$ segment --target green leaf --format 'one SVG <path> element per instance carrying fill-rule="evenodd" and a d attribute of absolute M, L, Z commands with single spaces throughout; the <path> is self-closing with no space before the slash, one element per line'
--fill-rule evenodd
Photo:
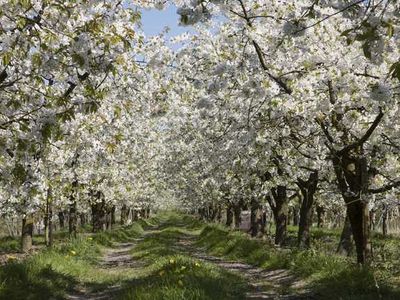
<path fill-rule="evenodd" d="M 2 60 L 3 66 L 6 66 L 10 63 L 11 59 L 11 53 L 9 52 L 5 52 L 2 57 Z"/>

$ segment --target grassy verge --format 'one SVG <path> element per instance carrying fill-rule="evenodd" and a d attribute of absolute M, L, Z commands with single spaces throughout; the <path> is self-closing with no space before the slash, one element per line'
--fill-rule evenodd
<path fill-rule="evenodd" d="M 126 279 L 125 274 L 119 274 L 111 273 L 96 267 L 101 251 L 104 246 L 111 246 L 113 242 L 122 242 L 141 235 L 143 231 L 141 224 L 136 223 L 131 226 L 112 231 L 87 236 L 83 235 L 75 239 L 62 239 L 58 240 L 52 249 L 46 249 L 35 255 L 21 262 L 10 262 L 0 268 L 0 299 L 64 299 L 66 292 L 70 291 L 78 285 L 82 285 L 87 286 L 94 290 L 100 289 Z"/>
<path fill-rule="evenodd" d="M 370 268 L 361 268 L 355 265 L 353 258 L 346 258 L 324 250 L 328 249 L 326 245 L 318 246 L 318 241 L 335 236 L 336 232 L 329 232 L 325 234 L 320 230 L 315 231 L 314 239 L 317 243 L 318 250 L 301 251 L 294 248 L 278 249 L 259 239 L 253 239 L 244 233 L 230 230 L 220 225 L 207 225 L 200 234 L 197 245 L 204 247 L 211 254 L 245 262 L 268 269 L 288 269 L 311 284 L 313 291 L 323 299 L 400 299 L 400 290 L 394 286 L 392 279 L 393 274 L 387 269 L 374 266 Z M 391 262 L 399 266 L 399 260 Z"/>

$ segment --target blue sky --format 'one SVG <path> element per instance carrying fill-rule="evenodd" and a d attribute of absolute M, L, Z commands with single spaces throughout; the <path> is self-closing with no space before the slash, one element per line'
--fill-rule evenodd
<path fill-rule="evenodd" d="M 190 27 L 179 26 L 179 17 L 176 11 L 176 7 L 170 5 L 167 9 L 159 11 L 160 10 L 142 10 L 142 23 L 143 29 L 146 35 L 151 36 L 156 35 L 163 31 L 163 30 L 167 25 L 171 30 L 167 36 L 170 37 L 189 31 L 191 31 Z"/>

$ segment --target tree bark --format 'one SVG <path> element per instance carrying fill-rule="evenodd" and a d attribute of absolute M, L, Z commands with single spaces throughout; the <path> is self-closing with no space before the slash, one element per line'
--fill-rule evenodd
<path fill-rule="evenodd" d="M 116 223 L 116 218 L 115 214 L 116 210 L 116 206 L 113 205 L 111 208 L 111 227 L 115 225 Z"/>
<path fill-rule="evenodd" d="M 264 235 L 266 231 L 267 219 L 267 212 L 263 209 L 261 213 L 260 222 L 260 232 Z"/>
<path fill-rule="evenodd" d="M 240 203 L 233 205 L 234 221 L 234 223 L 235 229 L 239 229 L 241 224 L 241 211 L 242 211 Z"/>
<path fill-rule="evenodd" d="M 278 187 L 271 189 L 273 199 L 270 197 L 266 197 L 271 207 L 273 213 L 276 226 L 275 233 L 275 245 L 282 245 L 285 241 L 287 233 L 288 208 L 288 202 L 287 191 L 286 186 L 278 186 Z"/>
<path fill-rule="evenodd" d="M 151 211 L 149 206 L 146 210 L 146 217 L 147 219 L 151 217 L 150 216 Z"/>
<path fill-rule="evenodd" d="M 45 244 L 47 247 L 51 247 L 53 242 L 53 230 L 52 215 L 53 213 L 52 208 L 51 193 L 51 189 L 49 188 L 47 192 L 46 201 L 46 205 L 44 221 L 45 229 Z"/>
<path fill-rule="evenodd" d="M 107 230 L 111 230 L 112 229 L 111 212 L 111 208 L 106 208 L 106 228 Z"/>
<path fill-rule="evenodd" d="M 104 206 L 105 206 L 104 200 L 100 201 L 102 202 L 97 202 L 93 204 L 92 203 L 91 209 L 92 207 L 92 220 L 93 232 L 99 232 L 104 230 L 106 215 Z"/>
<path fill-rule="evenodd" d="M 77 234 L 77 223 L 78 219 L 77 212 L 77 205 L 76 200 L 77 192 L 78 182 L 79 181 L 75 180 L 72 184 L 72 191 L 70 196 L 69 215 L 69 233 L 70 237 L 76 238 Z"/>
<path fill-rule="evenodd" d="M 233 222 L 233 208 L 231 204 L 228 204 L 227 208 L 226 209 L 226 226 L 231 227 Z"/>
<path fill-rule="evenodd" d="M 217 214 L 216 219 L 218 223 L 221 223 L 222 217 L 222 211 L 221 206 L 220 204 L 217 208 Z"/>
<path fill-rule="evenodd" d="M 87 222 L 86 214 L 85 213 L 81 213 L 80 216 L 80 224 L 81 226 L 85 226 Z"/>
<path fill-rule="evenodd" d="M 292 208 L 293 218 L 293 224 L 294 226 L 298 226 L 299 224 L 299 211 L 297 207 L 298 206 Z"/>
<path fill-rule="evenodd" d="M 121 214 L 120 223 L 121 225 L 125 225 L 127 223 L 128 215 L 128 211 L 126 203 L 125 205 L 124 203 L 121 209 Z"/>
<path fill-rule="evenodd" d="M 344 226 L 341 235 L 340 240 L 337 251 L 338 254 L 346 256 L 350 256 L 352 253 L 353 248 L 352 231 L 350 221 L 348 216 L 346 212 L 346 216 Z"/>
<path fill-rule="evenodd" d="M 139 217 L 139 213 L 137 209 L 133 209 L 132 212 L 132 219 L 133 221 L 137 221 Z"/>
<path fill-rule="evenodd" d="M 350 156 L 349 153 L 344 153 L 341 157 L 337 156 L 332 158 L 335 170 L 342 196 L 347 206 L 347 210 L 352 230 L 353 237 L 356 245 L 357 261 L 360 264 L 364 264 L 369 260 L 371 249 L 369 241 L 370 229 L 368 203 L 366 197 L 368 190 L 368 183 L 369 177 L 367 167 L 367 162 L 366 158 L 360 155 L 356 156 Z"/>
<path fill-rule="evenodd" d="M 33 227 L 33 218 L 27 217 L 25 217 L 22 222 L 22 229 L 21 244 L 21 248 L 22 252 L 29 252 L 32 248 Z"/>
<path fill-rule="evenodd" d="M 305 181 L 299 178 L 297 183 L 301 191 L 302 197 L 300 212 L 300 218 L 298 234 L 298 244 L 299 248 L 310 248 L 310 230 L 312 223 L 312 212 L 314 200 L 314 195 L 317 189 L 318 183 L 318 172 L 314 172 L 310 174 L 309 179 Z"/>
<path fill-rule="evenodd" d="M 76 238 L 77 234 L 77 214 L 76 201 L 74 200 L 69 206 L 69 233 L 70 237 Z"/>
<path fill-rule="evenodd" d="M 251 201 L 250 208 L 251 213 L 250 214 L 250 224 L 251 222 L 250 232 L 252 237 L 256 237 L 259 231 L 259 224 L 258 215 L 259 205 L 257 201 L 253 198 Z"/>
<path fill-rule="evenodd" d="M 60 229 L 64 229 L 65 227 L 65 216 L 63 211 L 60 211 L 58 214 L 59 221 L 60 225 Z"/>
<path fill-rule="evenodd" d="M 321 205 L 317 205 L 316 209 L 317 213 L 317 226 L 318 228 L 322 228 L 324 225 L 324 220 L 325 208 L 322 206 Z"/>
<path fill-rule="evenodd" d="M 388 212 L 387 205 L 384 205 L 383 209 L 382 222 L 382 232 L 383 236 L 387 236 L 388 232 Z"/>

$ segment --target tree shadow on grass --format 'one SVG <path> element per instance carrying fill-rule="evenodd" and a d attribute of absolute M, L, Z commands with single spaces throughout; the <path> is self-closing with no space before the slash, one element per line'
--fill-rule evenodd
<path fill-rule="evenodd" d="M 208 264 L 201 263 L 186 256 L 173 256 L 160 259 L 152 265 L 152 272 L 147 276 L 126 282 L 121 290 L 116 297 L 116 299 L 161 299 L 165 300 L 192 299 L 245 299 L 245 292 L 249 290 L 248 284 L 238 275 Z"/>
<path fill-rule="evenodd" d="M 360 299 L 367 300 L 383 299 L 388 300 L 395 300 L 400 299 L 400 289 L 390 286 L 386 283 L 380 282 L 374 277 L 374 272 L 366 268 L 362 268 L 355 266 L 351 266 L 348 268 L 325 276 L 319 280 L 316 281 L 313 289 L 318 296 L 317 299 L 325 299 L 329 300 L 331 299 L 356 300 Z"/>
<path fill-rule="evenodd" d="M 1 283 L 0 288 L 0 299 L 25 299 L 29 300 L 58 299 L 64 299 L 64 291 L 72 289 L 76 282 L 72 276 L 59 273 L 52 269 L 51 264 L 45 267 L 41 267 L 40 270 L 35 269 L 36 266 L 22 263 L 8 263 L 0 268 L 0 279 Z"/>

